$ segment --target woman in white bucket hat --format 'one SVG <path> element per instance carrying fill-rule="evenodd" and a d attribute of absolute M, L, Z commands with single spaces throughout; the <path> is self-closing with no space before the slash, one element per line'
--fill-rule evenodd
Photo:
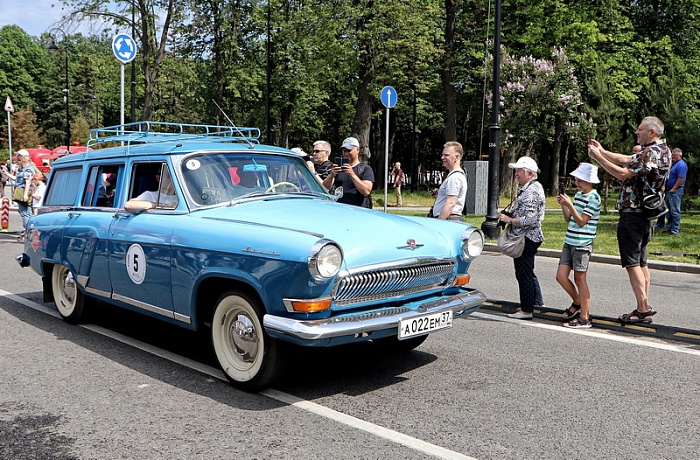
<path fill-rule="evenodd" d="M 529 157 L 521 157 L 514 163 L 509 163 L 508 167 L 515 170 L 515 177 L 521 187 L 518 191 L 517 197 L 510 214 L 500 214 L 500 221 L 511 224 L 516 235 L 525 233 L 525 245 L 522 255 L 514 260 L 515 273 L 519 286 L 520 309 L 514 313 L 507 316 L 517 319 L 532 319 L 534 307 L 543 305 L 542 293 L 538 279 L 534 272 L 534 261 L 537 250 L 544 240 L 541 224 L 544 219 L 545 211 L 545 195 L 542 185 L 536 180 L 539 170 L 535 161 Z"/>
<path fill-rule="evenodd" d="M 590 309 L 590 301 L 591 297 L 586 277 L 590 258 L 593 250 L 593 241 L 596 236 L 600 214 L 601 198 L 592 185 L 600 182 L 597 176 L 598 168 L 590 163 L 582 163 L 570 174 L 576 178 L 576 185 L 578 190 L 573 201 L 564 193 L 557 195 L 557 201 L 561 206 L 564 219 L 568 224 L 563 247 L 556 275 L 556 280 L 569 295 L 572 300 L 572 305 L 563 313 L 564 326 L 572 328 L 591 328 Z M 574 274 L 574 283 L 568 278 L 573 268 Z"/>

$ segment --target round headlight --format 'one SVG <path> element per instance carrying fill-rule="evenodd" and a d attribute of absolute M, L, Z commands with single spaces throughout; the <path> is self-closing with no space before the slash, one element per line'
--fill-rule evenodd
<path fill-rule="evenodd" d="M 462 256 L 466 259 L 470 260 L 475 258 L 481 254 L 484 246 L 484 236 L 481 230 L 471 227 L 464 231 L 462 238 L 462 247 L 461 245 Z"/>
<path fill-rule="evenodd" d="M 316 244 L 312 249 L 309 255 L 308 261 L 309 269 L 313 277 L 319 279 L 334 277 L 339 271 L 342 264 L 343 257 L 340 248 L 328 240 L 324 240 Z"/>

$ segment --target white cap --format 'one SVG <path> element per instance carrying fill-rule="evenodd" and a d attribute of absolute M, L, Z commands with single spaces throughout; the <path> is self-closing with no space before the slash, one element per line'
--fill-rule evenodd
<path fill-rule="evenodd" d="M 27 150 L 23 149 L 20 150 L 15 153 L 19 156 L 30 156 L 29 152 Z"/>
<path fill-rule="evenodd" d="M 294 152 L 300 155 L 305 155 L 305 153 L 302 148 L 297 147 L 293 147 L 295 148 L 290 149 Z"/>
<path fill-rule="evenodd" d="M 360 147 L 359 141 L 355 138 L 353 137 L 349 137 L 344 140 L 341 146 L 341 148 L 346 148 L 344 149 L 350 150 L 355 147 Z"/>
<path fill-rule="evenodd" d="M 589 163 L 583 162 L 585 163 L 580 163 L 578 167 L 572 172 L 569 174 L 581 180 L 594 184 L 601 183 L 597 176 L 598 167 Z"/>
<path fill-rule="evenodd" d="M 540 171 L 539 170 L 537 164 L 531 157 L 520 157 L 516 163 L 508 163 L 509 168 L 516 169 L 526 169 L 532 171 L 536 173 Z"/>

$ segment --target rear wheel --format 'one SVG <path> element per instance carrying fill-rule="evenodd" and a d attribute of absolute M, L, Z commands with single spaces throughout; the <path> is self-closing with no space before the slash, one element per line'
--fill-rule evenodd
<path fill-rule="evenodd" d="M 232 291 L 221 296 L 216 304 L 212 320 L 212 341 L 216 357 L 227 378 L 236 386 L 247 391 L 257 391 L 270 386 L 282 371 L 283 363 L 284 344 L 268 335 L 262 325 L 262 309 L 258 303 L 244 294 Z"/>
<path fill-rule="evenodd" d="M 59 313 L 66 322 L 73 323 L 77 323 L 83 318 L 84 314 L 85 298 L 83 294 L 79 289 L 72 273 L 68 267 L 61 265 L 54 265 L 51 278 L 51 285 L 54 300 Z"/>
<path fill-rule="evenodd" d="M 428 334 L 420 336 L 414 337 L 403 340 L 399 340 L 396 336 L 382 338 L 373 340 L 378 346 L 387 351 L 402 353 L 406 353 L 411 351 L 419 346 L 427 339 Z"/>

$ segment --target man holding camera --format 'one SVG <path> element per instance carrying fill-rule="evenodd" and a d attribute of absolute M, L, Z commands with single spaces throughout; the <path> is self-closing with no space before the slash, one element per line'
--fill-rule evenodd
<path fill-rule="evenodd" d="M 329 176 L 323 181 L 323 185 L 328 189 L 335 187 L 335 194 L 339 197 L 337 201 L 341 203 L 371 208 L 371 192 L 375 178 L 372 168 L 368 165 L 359 161 L 360 143 L 355 137 L 349 137 L 342 142 L 341 151 L 343 156 L 335 159 L 334 165 Z"/>
<path fill-rule="evenodd" d="M 619 316 L 620 322 L 628 324 L 643 323 L 652 323 L 651 316 L 657 313 L 648 304 L 651 273 L 647 266 L 647 244 L 651 241 L 653 234 L 653 223 L 644 215 L 642 205 L 642 190 L 645 182 L 655 190 L 659 190 L 663 185 L 668 175 L 671 164 L 671 152 L 665 140 L 663 123 L 657 117 L 645 117 L 636 130 L 637 141 L 642 147 L 641 151 L 630 156 L 611 152 L 604 149 L 597 140 L 589 139 L 588 154 L 613 176 L 622 181 L 619 198 L 616 205 L 620 216 L 617 228 L 617 238 L 622 266 L 626 269 L 636 300 L 636 308 L 632 312 Z"/>

